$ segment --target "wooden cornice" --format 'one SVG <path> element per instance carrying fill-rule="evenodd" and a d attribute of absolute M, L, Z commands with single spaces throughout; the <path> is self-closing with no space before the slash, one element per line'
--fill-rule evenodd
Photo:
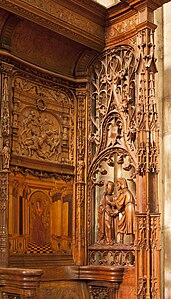
<path fill-rule="evenodd" d="M 52 0 L 46 1 L 36 0 L 0 0 L 0 7 L 20 17 L 28 20 L 33 22 L 73 40 L 90 48 L 99 51 L 103 50 L 104 44 L 104 38 L 105 16 L 106 11 L 104 7 L 90 0 Z"/>

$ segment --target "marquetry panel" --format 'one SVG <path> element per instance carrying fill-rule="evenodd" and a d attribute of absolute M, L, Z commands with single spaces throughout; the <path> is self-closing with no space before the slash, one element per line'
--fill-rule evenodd
<path fill-rule="evenodd" d="M 39 179 L 30 175 L 24 176 L 21 174 L 11 174 L 10 179 L 9 213 L 10 217 L 9 220 L 9 235 L 10 253 L 11 255 L 24 254 L 28 256 L 31 254 L 48 254 L 57 253 L 71 255 L 72 225 L 73 186 L 72 181 L 67 182 L 50 178 Z"/>

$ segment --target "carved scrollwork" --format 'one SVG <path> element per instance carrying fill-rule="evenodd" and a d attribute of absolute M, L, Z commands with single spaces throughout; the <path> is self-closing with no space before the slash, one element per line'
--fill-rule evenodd
<path fill-rule="evenodd" d="M 31 169 L 23 167 L 13 166 L 11 166 L 10 169 L 14 174 L 16 174 L 20 173 L 25 176 L 28 175 L 30 175 L 41 178 L 55 178 L 57 180 L 62 180 L 66 182 L 71 181 L 73 179 L 73 175 L 68 174 L 52 173 L 54 172 L 43 171 L 35 169 Z"/>

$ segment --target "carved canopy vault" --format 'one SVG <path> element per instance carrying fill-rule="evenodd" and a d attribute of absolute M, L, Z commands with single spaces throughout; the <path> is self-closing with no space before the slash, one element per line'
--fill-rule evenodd
<path fill-rule="evenodd" d="M 37 298 L 41 299 L 50 298 L 100 298 L 119 299 L 128 297 L 140 299 L 147 298 L 160 299 L 160 219 L 157 194 L 157 179 L 159 168 L 159 133 L 155 86 L 156 63 L 154 37 L 156 27 L 154 23 L 154 10 L 167 1 L 124 0 L 107 9 L 92 0 L 52 0 L 46 1 L 0 0 L 0 67 L 1 83 L 0 170 L 0 265 L 6 270 L 0 269 L 0 284 L 2 291 L 2 298 Z M 41 271 L 17 269 L 13 272 L 13 267 L 43 269 L 43 277 Z"/>

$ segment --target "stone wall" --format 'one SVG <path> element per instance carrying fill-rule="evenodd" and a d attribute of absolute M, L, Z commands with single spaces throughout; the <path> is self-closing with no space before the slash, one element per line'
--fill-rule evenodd
<path fill-rule="evenodd" d="M 156 83 L 156 88 L 158 103 L 159 118 L 160 128 L 160 166 L 159 189 L 160 207 L 162 226 L 162 292 L 163 298 L 167 299 L 171 298 L 171 253 L 170 249 L 171 245 L 171 119 L 170 115 L 171 111 L 171 21 L 170 17 L 171 3 L 167 3 L 161 8 L 156 11 L 156 23 L 158 27 L 156 33 L 156 51 L 158 71 Z"/>

